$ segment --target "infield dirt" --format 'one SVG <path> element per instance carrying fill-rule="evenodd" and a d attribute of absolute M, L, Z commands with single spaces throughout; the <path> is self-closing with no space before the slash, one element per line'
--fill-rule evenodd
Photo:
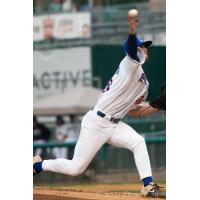
<path fill-rule="evenodd" d="M 104 184 L 102 185 L 84 185 L 76 186 L 50 187 L 34 187 L 33 192 L 33 199 L 36 200 L 144 200 L 147 198 L 141 197 L 141 196 L 139 192 L 141 188 L 141 184 L 126 184 L 108 185 Z M 148 200 L 151 200 L 151 198 L 148 198 Z M 156 200 L 160 200 L 162 199 L 158 199 Z M 163 186 L 165 185 L 160 185 Z"/>

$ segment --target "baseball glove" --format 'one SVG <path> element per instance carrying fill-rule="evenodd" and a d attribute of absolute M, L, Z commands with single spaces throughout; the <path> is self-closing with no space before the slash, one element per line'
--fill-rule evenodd
<path fill-rule="evenodd" d="M 166 86 L 162 86 L 161 89 L 161 94 L 150 102 L 149 104 L 153 107 L 160 110 L 166 111 Z"/>

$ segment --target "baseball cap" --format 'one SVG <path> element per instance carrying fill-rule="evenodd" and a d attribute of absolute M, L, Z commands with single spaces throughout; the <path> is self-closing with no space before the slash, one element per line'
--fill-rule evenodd
<path fill-rule="evenodd" d="M 145 41 L 137 36 L 136 38 L 137 42 L 136 40 L 137 44 L 138 47 L 143 46 L 146 48 L 150 47 L 152 43 L 152 41 L 148 40 L 149 41 Z M 124 52 L 127 52 L 127 41 L 123 44 L 123 48 Z"/>
<path fill-rule="evenodd" d="M 149 41 L 144 41 L 141 37 L 140 39 L 137 35 L 136 39 L 137 37 L 137 45 L 138 47 L 143 46 L 146 48 L 148 48 L 150 45 L 151 47 L 152 41 L 148 40 Z"/>

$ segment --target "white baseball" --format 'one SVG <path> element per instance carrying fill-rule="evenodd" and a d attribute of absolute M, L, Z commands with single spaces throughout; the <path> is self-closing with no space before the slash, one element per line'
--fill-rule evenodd
<path fill-rule="evenodd" d="M 139 13 L 138 14 L 138 10 L 134 9 L 130 9 L 132 10 L 129 10 L 128 14 L 128 18 L 132 18 L 130 19 L 134 18 L 137 18 Z"/>

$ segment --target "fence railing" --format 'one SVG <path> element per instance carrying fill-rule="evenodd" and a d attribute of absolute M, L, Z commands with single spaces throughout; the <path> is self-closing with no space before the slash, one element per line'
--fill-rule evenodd
<path fill-rule="evenodd" d="M 33 143 L 33 147 L 34 149 L 39 148 L 47 148 L 62 147 L 75 147 L 76 143 L 77 142 L 60 142 L 50 141 L 48 142 L 39 144 L 35 143 Z M 165 143 L 166 141 L 166 137 L 164 136 L 158 136 L 160 137 L 154 136 L 156 137 L 151 137 L 145 138 L 146 143 Z M 103 149 L 105 147 L 104 145 Z"/>

